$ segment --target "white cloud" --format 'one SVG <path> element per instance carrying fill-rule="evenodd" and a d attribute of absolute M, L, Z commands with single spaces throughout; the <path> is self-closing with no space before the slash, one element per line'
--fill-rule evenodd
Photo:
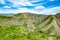
<path fill-rule="evenodd" d="M 39 14 L 46 14 L 47 15 L 52 14 L 52 15 L 57 13 L 60 12 L 60 6 L 58 7 L 49 8 L 45 8 L 45 9 L 40 11 L 33 9 L 21 8 L 20 8 L 16 10 L 11 10 L 13 9 L 9 10 L 7 10 L 3 11 L 5 10 L 0 10 L 0 13 L 16 13 L 23 12 L 27 12 Z"/>
<path fill-rule="evenodd" d="M 27 0 L 6 0 L 8 1 L 13 4 L 10 6 L 15 7 L 26 6 L 35 6 L 44 4 L 45 3 L 35 4 L 31 3 L 34 2 L 43 1 L 45 0 L 29 0 L 31 1 Z M 5 4 L 5 0 L 0 0 L 0 3 Z"/>
<path fill-rule="evenodd" d="M 13 6 L 35 6 L 28 0 L 6 0 L 9 1 L 11 3 L 12 3 Z M 1 5 L 2 4 L 5 4 L 6 3 L 5 0 L 0 0 Z"/>
<path fill-rule="evenodd" d="M 37 6 L 33 9 L 38 10 L 40 10 L 38 11 L 45 9 L 45 7 L 43 6 Z"/>
<path fill-rule="evenodd" d="M 31 3 L 36 3 L 37 4 L 33 4 L 36 6 L 39 5 L 42 5 L 46 3 L 47 2 L 41 2 L 46 0 L 30 0 Z M 38 3 L 35 2 L 40 2 Z"/>
<path fill-rule="evenodd" d="M 40 1 L 40 2 L 45 0 L 32 0 L 30 1 L 33 2 L 39 2 Z"/>
<path fill-rule="evenodd" d="M 2 4 L 5 4 L 5 1 L 4 0 L 0 0 L 1 5 Z"/>
<path fill-rule="evenodd" d="M 35 8 L 37 9 L 42 8 L 42 9 L 46 7 L 43 6 L 36 6 Z"/>
<path fill-rule="evenodd" d="M 9 6 L 5 6 L 2 8 L 12 8 Z"/>
<path fill-rule="evenodd" d="M 9 2 L 13 3 L 14 6 L 34 6 L 30 1 L 26 0 L 9 0 Z"/>
<path fill-rule="evenodd" d="M 34 5 L 30 2 L 34 2 L 43 1 L 45 0 L 30 0 L 32 1 L 24 0 L 7 0 L 12 3 L 13 6 L 17 8 L 17 6 L 21 7 L 19 6 L 37 6 L 35 7 L 34 8 L 34 9 L 23 8 L 15 9 L 17 10 L 12 9 L 8 9 L 8 8 L 12 8 L 9 6 L 5 6 L 2 8 L 7 8 L 6 10 L 4 9 L 5 10 L 0 9 L 0 13 L 13 13 L 24 12 L 28 12 L 40 14 L 55 14 L 59 12 L 60 12 L 60 6 L 58 7 L 48 8 L 43 7 L 45 6 L 38 6 L 36 5 L 41 5 L 39 4 L 35 5 L 34 3 Z M 0 0 L 0 3 L 5 4 L 5 1 L 4 0 Z M 54 0 L 48 0 L 51 1 L 56 1 Z M 43 2 L 42 4 L 44 4 Z"/>
<path fill-rule="evenodd" d="M 24 8 L 19 8 L 18 12 L 27 12 L 33 13 L 37 13 L 38 12 L 34 11 L 34 9 L 30 9 Z M 20 10 L 21 11 L 19 11 L 19 10 Z"/>
<path fill-rule="evenodd" d="M 48 0 L 53 2 L 54 1 L 59 1 L 57 0 Z"/>
<path fill-rule="evenodd" d="M 59 12 L 60 12 L 60 6 L 58 7 L 48 8 L 41 11 L 40 10 L 40 14 L 47 14 L 47 15 L 51 14 L 55 14 Z"/>
<path fill-rule="evenodd" d="M 43 6 L 36 6 L 35 8 L 34 6 L 34 11 L 40 11 L 46 8 Z"/>
<path fill-rule="evenodd" d="M 3 11 L 5 10 L 0 10 L 0 13 L 15 13 L 13 14 L 18 13 L 25 12 L 36 13 L 38 12 L 36 11 L 35 11 L 32 9 L 22 8 L 18 8 L 20 9 L 14 10 L 10 9 L 12 10 L 7 10 Z"/>

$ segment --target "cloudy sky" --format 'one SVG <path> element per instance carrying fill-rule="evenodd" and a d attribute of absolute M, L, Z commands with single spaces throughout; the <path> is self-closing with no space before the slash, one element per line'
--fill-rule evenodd
<path fill-rule="evenodd" d="M 29 12 L 39 14 L 55 14 L 59 12 L 60 12 L 60 0 L 0 0 L 0 13 L 14 13 L 25 12 Z"/>

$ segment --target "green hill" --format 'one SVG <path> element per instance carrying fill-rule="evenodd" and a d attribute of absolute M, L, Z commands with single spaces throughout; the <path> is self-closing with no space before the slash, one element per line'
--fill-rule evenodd
<path fill-rule="evenodd" d="M 4 15 L 0 16 L 0 40 L 60 40 L 60 13 L 59 13 L 55 15 L 48 15 L 38 14 L 24 13 L 17 13 L 19 14 L 15 14 L 12 16 L 2 16 Z"/>

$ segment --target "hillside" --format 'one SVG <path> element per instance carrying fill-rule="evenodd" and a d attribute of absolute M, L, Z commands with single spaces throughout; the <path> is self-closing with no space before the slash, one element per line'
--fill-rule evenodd
<path fill-rule="evenodd" d="M 60 19 L 55 16 L 57 15 L 49 15 L 46 19 L 45 18 L 39 26 L 39 28 L 43 31 L 44 31 L 53 35 L 60 35 L 60 22 L 59 24 L 60 20 L 59 22 Z"/>
<path fill-rule="evenodd" d="M 46 15 L 38 14 L 24 13 L 17 13 L 19 14 L 15 14 L 12 16 L 0 16 L 0 33 L 1 37 L 0 35 L 0 40 L 60 40 L 60 13 L 59 13 L 55 15 Z"/>
<path fill-rule="evenodd" d="M 1 16 L 0 15 L 0 19 L 1 21 L 0 22 L 4 21 L 3 23 L 8 24 L 17 24 L 24 23 L 22 22 L 26 19 L 29 19 L 35 26 L 39 24 L 43 19 L 47 17 L 46 15 L 42 15 L 38 14 L 40 15 L 36 14 L 26 13 L 20 13 L 16 14 L 12 16 L 3 16 L 5 15 Z M 28 18 L 25 18 L 26 17 Z"/>

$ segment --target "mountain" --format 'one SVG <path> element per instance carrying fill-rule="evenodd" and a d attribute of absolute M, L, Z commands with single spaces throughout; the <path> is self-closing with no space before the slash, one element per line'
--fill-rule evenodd
<path fill-rule="evenodd" d="M 7 13 L 9 14 L 3 13 L 1 13 L 0 16 L 13 16 L 15 14 L 11 13 Z"/>
<path fill-rule="evenodd" d="M 32 23 L 36 26 L 37 25 L 46 17 L 48 17 L 46 15 L 38 14 L 25 13 L 17 13 L 19 14 L 15 14 L 12 16 L 3 16 L 5 15 L 1 16 L 0 17 L 1 22 L 4 21 L 6 25 L 6 22 L 8 24 L 13 23 L 11 24 L 18 24 L 22 23 L 24 18 L 27 17 L 27 19 L 30 19 Z M 17 23 L 15 23 L 15 22 L 16 22 Z"/>
<path fill-rule="evenodd" d="M 46 16 L 46 15 L 39 14 L 41 15 L 36 14 L 26 13 L 17 13 L 19 14 L 15 14 L 12 16 L 8 15 L 10 16 L 7 15 L 3 16 L 5 15 L 1 16 L 0 17 L 0 24 L 15 24 L 20 25 L 21 24 L 27 26 L 29 30 L 34 29 L 36 29 L 34 27 L 38 25 Z"/>
<path fill-rule="evenodd" d="M 11 37 L 14 39 L 13 37 L 17 38 L 16 40 L 18 40 L 18 38 L 19 38 L 19 40 L 20 40 L 20 38 L 22 38 L 21 40 L 23 40 L 24 37 L 24 40 L 29 40 L 30 39 L 30 40 L 60 40 L 59 38 L 60 38 L 60 13 L 57 13 L 56 15 L 32 14 L 31 13 L 18 13 L 18 14 L 11 14 L 12 16 L 10 16 L 10 15 L 8 16 L 8 15 L 6 15 L 4 16 L 4 15 L 0 16 L 0 33 L 2 36 L 1 36 L 3 38 L 3 40 L 7 39 L 7 37 L 4 36 L 4 35 L 7 35 L 8 36 L 7 34 L 9 34 L 10 36 L 9 37 L 8 40 L 10 40 Z M 16 36 L 16 34 L 18 34 L 17 37 L 15 37 Z M 25 39 L 25 36 L 26 38 L 29 38 L 29 39 Z M 19 34 L 20 36 L 18 37 Z M 13 33 L 13 36 L 12 36 Z M 3 33 L 3 32 L 5 32 Z M 15 34 L 15 33 L 17 33 Z M 22 35 L 24 35 L 22 36 Z M 4 38 L 6 38 L 4 39 Z M 21 33 L 22 32 L 22 33 Z M 2 33 L 2 34 L 1 33 Z M 11 35 L 10 34 L 11 34 Z M 20 34 L 21 34 L 21 35 Z M 4 37 L 3 36 L 4 36 Z"/>
<path fill-rule="evenodd" d="M 60 22 L 59 24 L 60 20 L 59 16 L 60 16 L 60 15 L 49 15 L 46 19 L 43 20 L 39 26 L 39 28 L 43 31 L 44 31 L 53 35 L 60 35 Z M 57 16 L 58 16 L 58 17 L 57 18 Z"/>

